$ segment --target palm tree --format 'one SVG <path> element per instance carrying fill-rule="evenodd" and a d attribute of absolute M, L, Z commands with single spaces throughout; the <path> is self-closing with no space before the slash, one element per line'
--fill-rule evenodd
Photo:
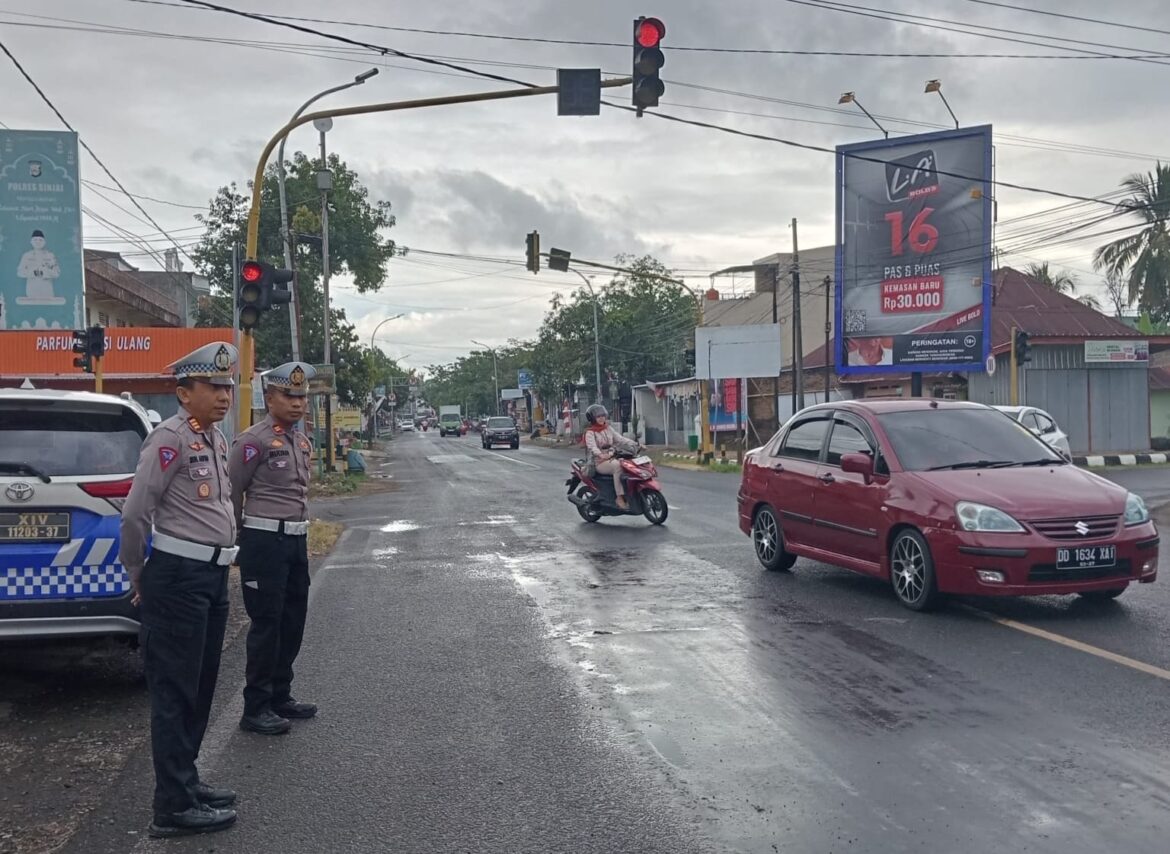
<path fill-rule="evenodd" d="M 1051 288 L 1060 293 L 1074 295 L 1077 290 L 1077 280 L 1072 274 L 1066 271 L 1054 272 L 1050 270 L 1048 262 L 1029 264 L 1024 271 L 1025 275 L 1039 283 Z"/>
<path fill-rule="evenodd" d="M 1115 205 L 1118 213 L 1131 214 L 1146 225 L 1141 231 L 1120 238 L 1099 248 L 1094 254 L 1094 266 L 1127 281 L 1129 301 L 1161 321 L 1170 315 L 1170 164 L 1164 165 L 1158 162 L 1154 171 L 1146 174 L 1133 174 L 1124 179 L 1121 186 L 1132 194 Z"/>

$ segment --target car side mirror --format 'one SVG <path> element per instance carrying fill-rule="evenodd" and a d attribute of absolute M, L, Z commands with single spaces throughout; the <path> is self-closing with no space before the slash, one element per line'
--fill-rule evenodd
<path fill-rule="evenodd" d="M 1042 430 L 1042 434 L 1051 434 L 1057 432 L 1057 429 L 1055 425 L 1049 425 Z"/>
<path fill-rule="evenodd" d="M 866 484 L 872 481 L 874 474 L 874 461 L 871 455 L 860 453 L 849 453 L 842 455 L 840 462 L 842 471 L 862 475 Z"/>

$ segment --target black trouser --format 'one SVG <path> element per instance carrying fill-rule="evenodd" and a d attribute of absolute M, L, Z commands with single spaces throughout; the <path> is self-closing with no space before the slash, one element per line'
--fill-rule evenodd
<path fill-rule="evenodd" d="M 247 642 L 246 685 L 244 691 L 245 715 L 253 716 L 290 700 L 293 665 L 302 645 L 310 584 L 306 536 L 285 534 L 242 528 L 239 557 L 244 604 L 251 621 Z"/>
<path fill-rule="evenodd" d="M 227 568 L 172 555 L 155 549 L 147 561 L 140 580 L 141 597 L 142 645 L 147 683 L 151 701 L 151 740 L 156 783 L 153 809 L 158 813 L 179 812 L 196 805 L 194 790 L 200 779 L 195 764 L 207 726 L 218 674 L 228 612 Z"/>

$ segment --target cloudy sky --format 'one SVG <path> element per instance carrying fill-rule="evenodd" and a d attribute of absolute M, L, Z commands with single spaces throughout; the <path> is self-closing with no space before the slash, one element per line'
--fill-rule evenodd
<path fill-rule="evenodd" d="M 923 82 L 936 77 L 962 123 L 994 125 L 998 180 L 1083 196 L 1114 194 L 1122 177 L 1170 158 L 1170 115 L 1164 107 L 1170 60 L 1148 57 L 1166 51 L 1170 6 L 1162 0 L 934 0 L 724 0 L 658 0 L 657 5 L 551 0 L 337 0 L 222 0 L 222 4 L 258 13 L 321 19 L 304 27 L 537 83 L 555 83 L 555 67 L 598 67 L 617 75 L 629 74 L 631 20 L 639 14 L 659 15 L 667 23 L 664 113 L 821 147 L 867 140 L 877 132 L 855 106 L 836 104 L 848 89 L 894 136 L 946 127 L 951 120 L 941 99 L 923 93 Z M 551 97 L 338 119 L 328 143 L 398 215 L 392 238 L 417 252 L 392 262 L 387 282 L 377 294 L 358 295 L 342 280 L 335 296 L 365 336 L 386 316 L 406 314 L 379 331 L 378 344 L 413 367 L 449 361 L 475 347 L 534 335 L 551 296 L 581 284 L 573 274 L 523 271 L 524 234 L 538 228 L 543 246 L 570 249 L 576 257 L 609 262 L 616 253 L 652 253 L 702 288 L 714 271 L 791 247 L 790 219 L 798 218 L 801 247 L 815 247 L 832 241 L 834 161 L 832 155 L 606 109 L 599 118 L 557 118 Z M 247 181 L 264 142 L 308 96 L 376 65 L 380 75 L 323 103 L 342 105 L 493 90 L 506 85 L 169 0 L 0 0 L 0 37 L 75 128 L 129 189 L 179 244 L 190 245 L 200 235 L 192 216 L 222 184 Z M 1122 222 L 1086 225 L 1108 210 L 1049 195 L 999 188 L 997 241 L 1006 264 L 1046 261 L 1076 274 L 1088 292 L 1101 280 L 1091 270 L 1090 251 Z M 0 55 L 0 121 L 11 128 L 54 129 L 59 122 L 5 58 Z M 162 251 L 170 242 L 135 217 L 125 198 L 90 184 L 82 194 L 85 208 Z M 87 216 L 87 244 L 123 250 L 143 270 L 159 266 L 123 236 Z M 312 148 L 315 132 L 301 128 L 289 139 L 290 150 Z M 543 43 L 476 36 L 532 37 L 618 46 Z M 746 276 L 717 281 L 728 294 L 751 288 Z M 102 186 L 110 181 L 87 157 L 83 177 Z M 755 48 L 772 53 L 731 53 L 683 48 Z M 611 99 L 628 104 L 628 90 L 612 90 Z"/>

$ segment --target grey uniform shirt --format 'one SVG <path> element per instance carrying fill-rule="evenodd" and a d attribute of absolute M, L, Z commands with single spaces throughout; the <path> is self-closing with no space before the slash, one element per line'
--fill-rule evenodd
<path fill-rule="evenodd" d="M 205 427 L 181 407 L 179 412 L 149 433 L 143 445 L 130 493 L 123 508 L 119 557 L 132 579 L 138 579 L 145 562 L 146 543 L 152 528 L 173 537 L 205 545 L 227 547 L 234 545 L 237 533 L 229 483 L 226 439 L 216 425 Z"/>
<path fill-rule="evenodd" d="M 308 517 L 308 497 L 311 445 L 306 435 L 294 429 L 289 430 L 267 417 L 235 437 L 230 457 L 229 468 L 236 519 L 241 522 L 244 511 L 250 516 L 286 521 L 305 521 Z"/>

